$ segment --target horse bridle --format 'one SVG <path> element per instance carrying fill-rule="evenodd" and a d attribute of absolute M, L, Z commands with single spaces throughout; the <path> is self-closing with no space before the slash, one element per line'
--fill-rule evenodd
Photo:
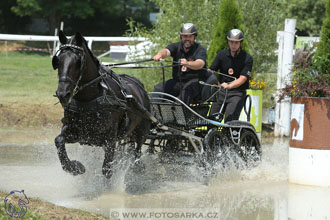
<path fill-rule="evenodd" d="M 82 54 L 80 58 L 81 62 L 79 77 L 75 85 L 72 93 L 69 99 L 68 103 L 69 105 L 72 99 L 79 91 L 79 83 L 82 78 L 85 66 L 86 61 L 85 58 L 85 53 L 83 48 L 73 44 L 62 44 L 59 49 L 55 54 L 52 61 L 53 65 L 54 70 L 55 69 L 58 67 L 55 63 L 54 65 L 54 58 L 57 57 L 58 59 L 58 54 L 63 50 L 67 48 L 68 48 L 79 51 Z M 63 76 L 59 78 L 59 82 L 68 82 L 68 81 L 73 84 L 74 84 L 74 80 L 73 80 L 68 76 Z"/>
<path fill-rule="evenodd" d="M 79 87 L 79 83 L 83 75 L 84 70 L 86 61 L 85 58 L 85 53 L 83 48 L 73 44 L 64 44 L 60 46 L 60 48 L 55 54 L 53 58 L 58 56 L 58 52 L 59 54 L 63 49 L 68 48 L 76 50 L 82 53 L 81 58 L 81 65 L 79 79 L 78 79 L 71 95 L 67 104 L 69 105 L 71 102 L 73 97 L 81 90 L 92 84 L 93 84 L 103 79 L 108 88 L 107 88 L 111 94 L 112 93 L 117 102 L 123 102 L 123 100 L 119 99 L 116 95 L 115 93 L 108 84 L 106 80 L 104 80 L 106 73 L 101 71 L 101 68 L 99 68 L 99 74 L 100 76 L 80 86 Z M 124 91 L 123 87 L 121 84 L 120 80 L 119 80 L 114 77 L 112 77 L 115 83 L 119 86 L 124 97 L 128 97 L 128 96 Z M 68 76 L 64 76 L 59 78 L 59 82 L 66 82 L 68 81 L 73 84 L 75 82 Z M 57 68 L 56 64 L 54 67 L 54 62 L 53 60 L 53 65 L 55 70 Z"/>

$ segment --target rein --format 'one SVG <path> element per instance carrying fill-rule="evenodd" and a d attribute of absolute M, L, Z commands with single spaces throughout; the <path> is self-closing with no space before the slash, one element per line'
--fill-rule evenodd
<path fill-rule="evenodd" d="M 201 68 L 201 70 L 205 70 L 212 73 L 224 76 L 225 77 L 231 78 L 231 79 L 235 80 L 238 78 L 231 76 L 227 75 L 223 73 L 219 72 L 204 68 Z M 180 62 L 176 61 L 163 60 L 166 62 L 172 62 L 178 65 L 182 65 Z M 189 67 L 190 66 L 192 66 L 188 64 L 184 64 Z"/>
<path fill-rule="evenodd" d="M 91 85 L 102 80 L 105 82 L 110 92 L 114 94 L 116 101 L 119 101 L 118 97 L 115 94 L 110 87 L 105 79 L 107 72 L 102 72 L 100 65 L 99 72 L 99 76 L 96 78 L 80 86 L 79 85 L 80 80 L 81 80 L 83 75 L 83 71 L 85 67 L 86 60 L 85 59 L 85 53 L 83 48 L 73 44 L 64 44 L 60 46 L 60 48 L 55 54 L 56 57 L 63 49 L 69 48 L 82 52 L 81 61 L 80 75 L 68 102 L 68 106 L 73 98 L 78 92 Z M 177 61 L 163 60 L 160 61 L 161 66 L 132 66 L 126 67 L 122 65 L 135 64 L 148 62 L 155 61 L 152 59 L 145 59 L 143 60 L 135 61 L 110 64 L 104 65 L 110 69 L 115 68 L 139 69 L 156 68 L 162 68 L 164 73 L 164 68 L 169 68 L 177 66 L 182 66 L 182 63 Z M 222 75 L 229 78 L 236 79 L 235 77 L 229 76 L 225 74 L 204 68 L 201 69 L 205 70 L 215 74 Z M 118 85 L 121 89 L 124 96 L 127 97 L 122 86 L 120 81 L 114 77 L 111 77 Z M 73 80 L 67 76 L 59 78 L 59 82 L 65 81 L 69 81 L 73 84 Z M 163 65 L 162 61 L 172 63 L 172 65 Z M 185 65 L 189 67 L 189 63 Z M 210 84 L 206 86 L 211 86 Z"/>
<path fill-rule="evenodd" d="M 168 68 L 176 66 L 180 66 L 180 64 L 169 65 L 163 66 L 165 65 L 157 66 L 124 66 L 122 65 L 134 64 L 143 63 L 147 62 L 154 61 L 153 59 L 146 59 L 144 60 L 128 62 L 118 63 L 104 65 L 111 68 L 120 68 L 135 69 L 139 69 L 156 68 Z"/>
<path fill-rule="evenodd" d="M 182 63 L 178 62 L 180 61 L 175 61 L 165 60 L 165 59 L 159 62 L 165 61 L 163 62 L 170 62 L 174 64 L 170 65 L 162 65 L 162 64 L 159 66 L 131 66 L 121 67 L 119 66 L 130 64 L 134 64 L 153 61 L 155 60 L 151 59 L 146 59 L 144 60 L 129 62 L 117 63 L 113 64 L 109 64 L 105 65 L 111 68 L 121 68 L 134 69 L 138 69 L 157 68 L 168 68 L 178 66 L 182 66 Z M 201 68 L 201 70 L 205 70 L 212 73 L 224 76 L 225 77 L 232 78 L 230 79 L 236 80 L 237 78 L 223 73 L 211 70 L 205 68 Z M 190 66 L 192 66 L 188 64 L 184 64 L 189 67 Z"/>
<path fill-rule="evenodd" d="M 128 62 L 118 63 L 105 65 L 108 66 L 113 67 L 118 66 L 130 64 L 135 64 L 140 63 L 153 61 L 153 59 L 147 59 L 143 60 L 137 61 Z"/>

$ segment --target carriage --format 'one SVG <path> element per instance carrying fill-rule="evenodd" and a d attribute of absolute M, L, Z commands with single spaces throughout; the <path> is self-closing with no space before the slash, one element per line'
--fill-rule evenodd
<path fill-rule="evenodd" d="M 64 110 L 63 124 L 61 132 L 55 139 L 58 157 L 64 170 L 74 175 L 83 174 L 86 168 L 79 161 L 70 160 L 65 147 L 65 143 L 77 143 L 102 147 L 105 152 L 102 173 L 108 178 L 112 177 L 114 154 L 115 150 L 121 141 L 126 141 L 133 150 L 137 164 L 142 153 L 142 145 L 148 146 L 147 152 L 153 154 L 157 153 L 163 161 L 173 162 L 172 158 L 191 158 L 198 161 L 205 167 L 211 167 L 220 161 L 225 165 L 227 161 L 232 159 L 232 155 L 236 154 L 234 162 L 242 164 L 246 167 L 253 166 L 260 160 L 261 154 L 260 142 L 251 123 L 243 121 L 232 121 L 224 123 L 219 119 L 209 119 L 208 114 L 212 99 L 220 88 L 210 82 L 203 82 L 204 88 L 202 94 L 207 100 L 191 105 L 187 105 L 178 98 L 162 92 L 152 92 L 147 94 L 142 83 L 136 78 L 126 75 L 118 75 L 111 69 L 101 64 L 88 47 L 86 42 L 82 35 L 78 33 L 69 39 L 60 31 L 59 38 L 62 45 L 52 60 L 53 67 L 58 70 L 59 84 L 55 95 L 59 100 Z M 247 95 L 245 109 L 248 120 L 250 114 L 251 100 Z"/>
<path fill-rule="evenodd" d="M 172 160 L 174 155 L 177 158 L 183 158 L 191 157 L 198 161 L 212 166 L 218 162 L 222 162 L 224 166 L 234 156 L 242 161 L 235 161 L 244 167 L 255 166 L 261 158 L 261 147 L 260 142 L 254 127 L 250 122 L 236 120 L 225 123 L 220 121 L 223 119 L 214 120 L 207 118 L 212 102 L 205 102 L 188 106 L 178 98 L 168 94 L 160 92 L 150 92 L 151 114 L 158 120 L 153 125 L 148 136 L 148 140 L 145 144 L 149 146 L 147 153 L 161 152 L 165 161 Z M 244 110 L 249 121 L 251 99 L 248 95 L 245 100 L 245 105 Z M 189 163 L 187 159 L 182 160 L 178 160 L 184 163 Z"/>

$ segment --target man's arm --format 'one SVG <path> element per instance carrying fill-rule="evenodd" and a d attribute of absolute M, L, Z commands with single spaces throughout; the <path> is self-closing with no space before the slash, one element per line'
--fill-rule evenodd
<path fill-rule="evenodd" d="M 180 59 L 180 63 L 182 64 L 190 69 L 195 70 L 199 70 L 203 68 L 205 64 L 204 60 L 200 59 L 198 59 L 194 61 L 187 61 L 187 60 L 183 58 L 184 59 Z"/>
<path fill-rule="evenodd" d="M 245 83 L 248 78 L 246 76 L 240 75 L 240 77 L 236 80 L 230 83 L 225 83 L 225 82 L 221 84 L 221 87 L 225 89 L 230 89 L 228 90 L 235 88 L 236 88 L 240 86 Z"/>
<path fill-rule="evenodd" d="M 154 61 L 160 61 L 158 60 L 163 59 L 167 57 L 171 56 L 171 55 L 170 51 L 166 48 L 161 49 L 154 57 L 153 56 Z"/>

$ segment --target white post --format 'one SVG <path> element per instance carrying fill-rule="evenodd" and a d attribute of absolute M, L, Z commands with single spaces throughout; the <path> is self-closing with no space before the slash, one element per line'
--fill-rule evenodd
<path fill-rule="evenodd" d="M 58 41 L 54 40 L 53 47 L 53 55 L 55 55 L 57 48 L 57 42 Z M 55 30 L 54 36 L 56 37 L 58 33 L 57 34 L 58 30 L 56 27 Z"/>
<path fill-rule="evenodd" d="M 6 39 L 5 44 L 6 57 L 8 57 L 8 44 Z"/>
<path fill-rule="evenodd" d="M 293 55 L 294 43 L 296 20 L 294 19 L 285 19 L 285 28 L 284 32 L 278 32 L 279 51 L 278 58 L 278 65 L 277 88 L 278 90 L 284 88 L 286 83 L 290 83 L 290 75 L 292 67 Z M 290 119 L 291 109 L 290 98 L 286 98 L 279 103 L 276 103 L 275 114 L 275 136 L 290 136 Z"/>
<path fill-rule="evenodd" d="M 64 27 L 64 23 L 65 22 L 61 21 L 60 26 L 60 30 L 63 31 Z"/>

